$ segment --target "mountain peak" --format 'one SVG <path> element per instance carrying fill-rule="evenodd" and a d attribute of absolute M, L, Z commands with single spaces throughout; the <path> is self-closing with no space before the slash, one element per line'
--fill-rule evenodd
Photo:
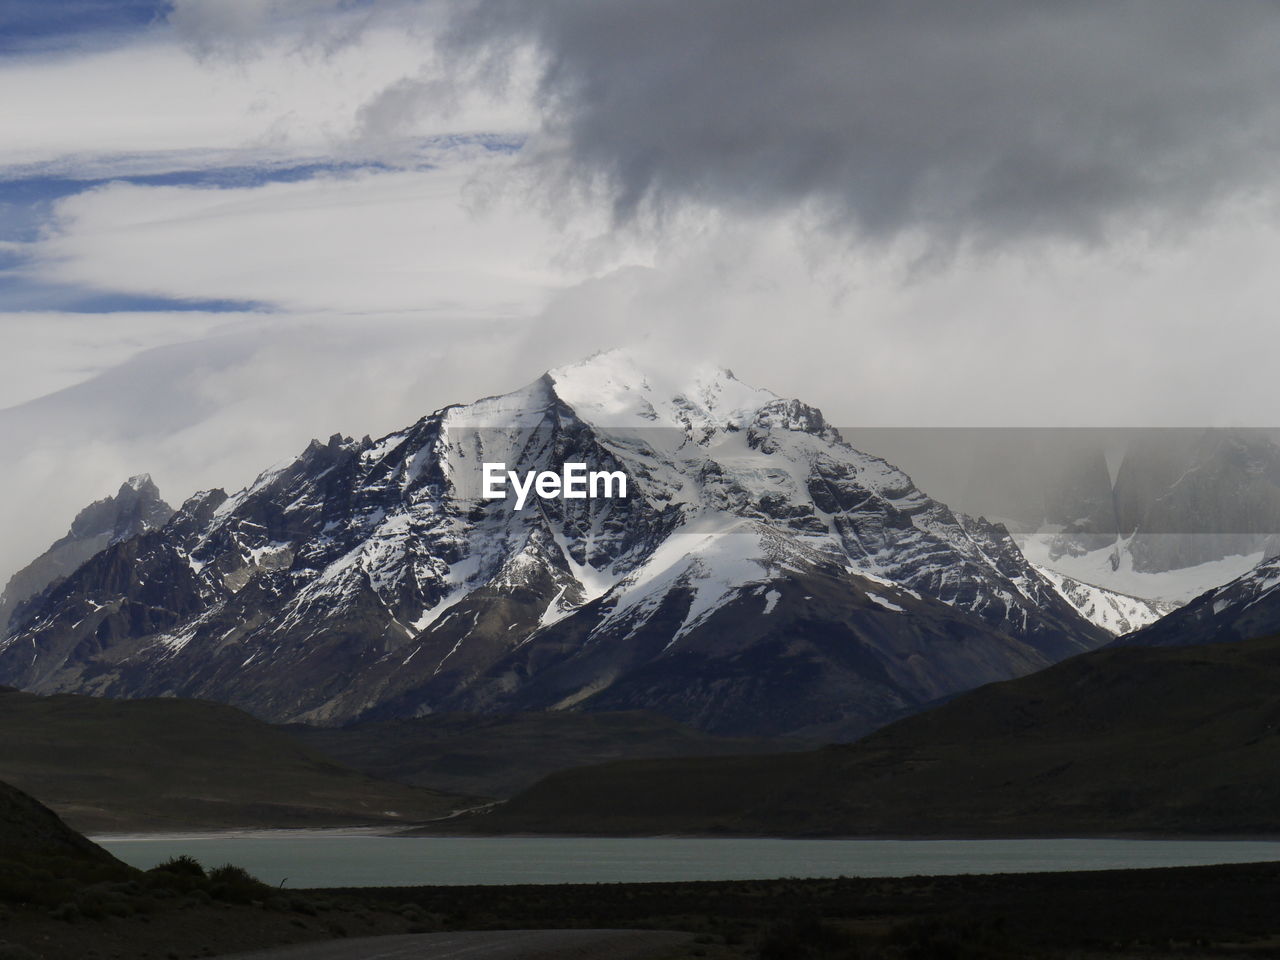
<path fill-rule="evenodd" d="M 173 509 L 161 498 L 159 490 L 148 474 L 138 474 L 124 482 L 115 495 L 91 503 L 76 515 L 68 532 L 43 554 L 12 577 L 0 595 L 0 637 L 4 634 L 12 615 L 19 605 L 35 596 L 55 581 L 69 574 L 91 557 L 111 545 L 163 526 L 173 514 Z"/>
<path fill-rule="evenodd" d="M 553 369 L 546 376 L 557 396 L 593 425 L 620 428 L 707 428 L 742 427 L 759 408 L 780 398 L 770 391 L 743 384 L 729 369 L 706 363 L 693 364 L 678 358 L 659 357 L 646 351 L 616 349 L 597 353 L 581 361 Z"/>
<path fill-rule="evenodd" d="M 106 534 L 116 539 L 161 526 L 174 511 L 161 498 L 159 490 L 148 473 L 132 476 L 121 485 L 115 495 L 96 501 L 83 509 L 75 518 L 65 540 L 84 540 Z"/>

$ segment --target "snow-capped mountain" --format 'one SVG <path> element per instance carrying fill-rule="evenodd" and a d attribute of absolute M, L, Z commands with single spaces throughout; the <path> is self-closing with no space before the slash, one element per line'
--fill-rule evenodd
<path fill-rule="evenodd" d="M 199 696 L 231 702 L 273 721 L 335 722 L 368 715 L 416 715 L 439 710 L 648 708 L 719 731 L 857 733 L 960 689 L 1029 672 L 1111 638 L 1025 560 L 1003 527 L 951 513 L 890 464 L 848 446 L 815 408 L 744 384 L 727 371 L 707 368 L 677 379 L 615 351 L 548 373 L 520 391 L 439 411 L 385 438 L 318 442 L 232 497 L 215 490 L 191 497 L 164 527 L 110 546 L 24 608 L 0 649 L 0 681 L 39 691 L 76 691 L 119 696 Z M 483 495 L 485 463 L 516 471 L 560 471 L 567 462 L 626 475 L 626 498 L 531 499 L 524 509 Z"/>
<path fill-rule="evenodd" d="M 1152 625 L 1120 638 L 1116 643 L 1121 645 L 1178 646 L 1256 639 L 1280 635 L 1280 557 L 1262 561 L 1249 572 L 1222 586 L 1209 591 Z"/>
<path fill-rule="evenodd" d="M 163 526 L 175 511 L 162 499 L 150 475 L 139 475 L 126 480 L 115 495 L 92 503 L 75 517 L 68 532 L 39 557 L 11 577 L 0 597 L 0 637 L 4 636 L 10 618 L 19 605 L 33 597 L 57 580 L 72 573 L 89 558 L 111 545 Z"/>
<path fill-rule="evenodd" d="M 1119 636 L 1149 625 L 1177 609 L 1178 605 L 1170 602 L 1154 601 L 1130 596 L 1077 580 L 1046 567 L 1035 566 L 1036 570 L 1069 602 L 1088 620 L 1114 636 Z"/>
<path fill-rule="evenodd" d="M 1247 573 L 1268 555 L 1260 549 L 1248 555 L 1227 555 L 1220 559 L 1162 571 L 1141 570 L 1131 550 L 1135 537 L 1113 539 L 1107 546 L 1075 555 L 1061 554 L 1054 556 L 1053 543 L 1057 538 L 1056 534 L 1015 536 L 1018 544 L 1029 561 L 1042 570 L 1049 569 L 1076 581 L 1096 585 L 1121 595 L 1148 599 L 1153 603 L 1178 608 L 1204 593 Z M 1196 534 L 1169 535 L 1184 540 Z"/>

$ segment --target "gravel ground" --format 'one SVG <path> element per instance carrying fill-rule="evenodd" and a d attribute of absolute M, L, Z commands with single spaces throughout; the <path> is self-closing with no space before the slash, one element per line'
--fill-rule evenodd
<path fill-rule="evenodd" d="M 670 951 L 691 939 L 689 934 L 661 931 L 609 930 L 518 930 L 442 933 L 366 938 L 309 944 L 234 955 L 222 960 L 647 960 Z"/>

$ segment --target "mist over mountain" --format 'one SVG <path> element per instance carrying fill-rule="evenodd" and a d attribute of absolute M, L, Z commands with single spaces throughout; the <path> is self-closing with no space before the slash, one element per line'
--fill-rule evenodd
<path fill-rule="evenodd" d="M 1228 428 L 1004 428 L 977 429 L 883 428 L 845 431 L 855 442 L 897 461 L 930 490 L 957 509 L 1002 520 L 1034 562 L 1073 579 L 1153 601 L 1183 603 L 1248 571 L 1259 561 L 1280 552 L 1280 447 L 1275 430 Z"/>

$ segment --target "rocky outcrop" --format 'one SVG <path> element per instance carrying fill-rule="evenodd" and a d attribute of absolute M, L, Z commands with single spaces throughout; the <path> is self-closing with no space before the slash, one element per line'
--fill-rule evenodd
<path fill-rule="evenodd" d="M 0 637 L 5 634 L 8 623 L 17 609 L 54 583 L 71 574 L 86 561 L 108 547 L 164 525 L 175 511 L 161 498 L 158 488 L 148 475 L 132 477 L 123 484 L 115 495 L 92 503 L 76 516 L 67 534 L 56 542 L 42 555 L 12 576 L 0 597 Z"/>

